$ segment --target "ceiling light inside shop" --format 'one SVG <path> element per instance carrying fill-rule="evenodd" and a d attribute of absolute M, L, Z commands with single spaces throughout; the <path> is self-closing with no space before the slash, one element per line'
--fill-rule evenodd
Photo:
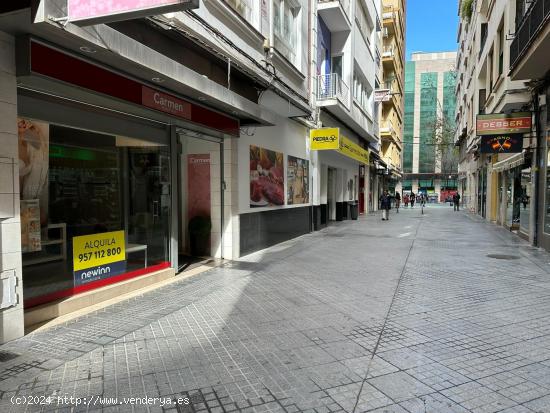
<path fill-rule="evenodd" d="M 80 50 L 87 53 L 96 53 L 96 50 L 88 46 L 82 46 L 81 45 Z"/>

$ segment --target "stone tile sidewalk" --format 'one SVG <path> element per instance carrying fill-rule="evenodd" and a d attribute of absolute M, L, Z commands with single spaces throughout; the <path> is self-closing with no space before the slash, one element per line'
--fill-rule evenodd
<path fill-rule="evenodd" d="M 62 325 L 30 335 L 0 347 L 0 412 L 36 411 L 265 412 L 273 411 L 288 412 L 550 412 L 550 255 L 533 248 L 509 232 L 483 222 L 476 217 L 444 207 L 428 207 L 424 216 L 418 209 L 402 211 L 384 223 L 376 215 L 342 223 L 216 268 L 195 278 L 183 280 Z"/>

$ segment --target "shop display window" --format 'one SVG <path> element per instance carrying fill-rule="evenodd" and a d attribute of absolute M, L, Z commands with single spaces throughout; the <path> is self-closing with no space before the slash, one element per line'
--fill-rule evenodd
<path fill-rule="evenodd" d="M 526 168 L 521 171 L 521 180 L 520 209 L 520 229 L 524 234 L 529 234 L 530 226 L 530 208 L 532 196 L 532 187 L 531 168 Z"/>
<path fill-rule="evenodd" d="M 20 118 L 18 122 L 21 214 L 23 264 L 23 282 L 25 306 L 29 307 L 103 286 L 170 266 L 169 246 L 170 222 L 170 167 L 169 146 L 150 141 L 81 130 L 29 119 Z"/>

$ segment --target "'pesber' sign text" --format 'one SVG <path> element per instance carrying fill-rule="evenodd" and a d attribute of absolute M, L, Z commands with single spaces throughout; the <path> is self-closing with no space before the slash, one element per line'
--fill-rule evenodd
<path fill-rule="evenodd" d="M 520 113 L 502 114 L 496 114 L 478 115 L 476 125 L 476 133 L 478 136 L 489 135 L 527 133 L 531 132 L 532 122 L 532 117 L 530 112 L 518 112 Z"/>

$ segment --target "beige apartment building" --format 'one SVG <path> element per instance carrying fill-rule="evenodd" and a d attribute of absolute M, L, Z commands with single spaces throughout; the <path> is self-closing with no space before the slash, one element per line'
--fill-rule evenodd
<path fill-rule="evenodd" d="M 405 34 L 406 0 L 382 0 L 382 30 L 381 34 L 382 40 L 382 56 L 380 94 L 380 124 L 381 150 L 382 160 L 387 171 L 385 187 L 392 192 L 396 189 L 400 190 L 400 184 L 402 173 L 403 134 L 405 62 Z"/>
<path fill-rule="evenodd" d="M 469 1 L 461 0 L 459 6 L 460 22 L 458 30 L 459 49 L 456 62 L 457 78 L 456 92 L 457 104 L 456 119 L 457 127 L 456 138 L 460 150 L 459 171 L 459 190 L 462 195 L 463 205 L 472 212 L 509 229 L 526 238 L 533 239 L 533 225 L 534 206 L 532 202 L 533 178 L 534 169 L 532 151 L 536 144 L 535 134 L 531 132 L 531 124 L 524 130 L 499 130 L 497 135 L 483 129 L 482 121 L 501 120 L 511 118 L 525 119 L 526 123 L 531 123 L 531 93 L 526 79 L 515 80 L 510 76 L 511 62 L 510 44 L 516 32 L 516 25 L 521 19 L 521 8 L 527 7 L 520 1 L 496 0 L 483 0 Z M 503 144 L 507 139 L 509 148 Z M 510 142 L 515 142 L 515 149 Z"/>

